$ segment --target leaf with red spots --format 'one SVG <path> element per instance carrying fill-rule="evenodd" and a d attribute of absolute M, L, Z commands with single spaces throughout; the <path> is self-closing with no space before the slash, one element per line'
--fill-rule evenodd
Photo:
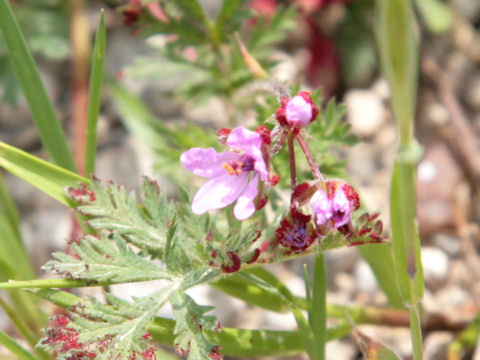
<path fill-rule="evenodd" d="M 169 286 L 149 296 L 130 303 L 108 294 L 107 295 L 108 304 L 103 304 L 93 299 L 86 300 L 70 308 L 69 316 L 59 316 L 52 319 L 46 330 L 46 337 L 42 339 L 39 346 L 47 350 L 55 351 L 58 359 L 68 359 L 125 360 L 137 359 L 154 360 L 154 352 L 156 348 L 147 335 L 147 328 L 156 313 L 167 300 L 172 291 L 173 287 Z"/>

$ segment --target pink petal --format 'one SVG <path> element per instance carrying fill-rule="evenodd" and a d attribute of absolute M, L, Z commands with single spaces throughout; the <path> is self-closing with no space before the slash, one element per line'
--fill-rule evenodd
<path fill-rule="evenodd" d="M 350 221 L 351 212 L 351 208 L 350 203 L 346 195 L 342 189 L 338 189 L 335 193 L 334 197 L 332 200 L 333 216 L 334 224 L 336 228 L 340 227 L 346 224 Z"/>
<path fill-rule="evenodd" d="M 316 222 L 318 225 L 322 225 L 333 216 L 331 201 L 328 198 L 327 193 L 321 190 L 315 192 L 310 201 L 310 203 L 312 210 L 316 217 Z"/>
<path fill-rule="evenodd" d="M 196 175 L 209 178 L 221 175 L 226 171 L 222 166 L 222 164 L 239 158 L 238 154 L 228 151 L 218 153 L 215 149 L 211 148 L 206 149 L 200 148 L 193 148 L 181 154 L 180 160 L 183 166 L 188 170 L 192 172 Z"/>
<path fill-rule="evenodd" d="M 268 179 L 268 173 L 261 149 L 263 141 L 261 135 L 256 132 L 247 129 L 242 127 L 234 128 L 228 137 L 226 144 L 230 147 L 237 149 L 242 150 L 248 155 L 252 156 L 255 160 L 254 168 L 260 175 L 262 180 L 264 181 Z"/>
<path fill-rule="evenodd" d="M 260 150 L 263 141 L 261 135 L 256 132 L 247 129 L 243 127 L 235 127 L 231 132 L 227 139 L 226 144 L 231 147 L 243 150 L 250 155 L 250 151 Z"/>
<path fill-rule="evenodd" d="M 248 181 L 248 173 L 244 173 L 240 175 L 230 175 L 226 173 L 212 178 L 202 186 L 196 194 L 192 202 L 192 212 L 199 215 L 204 213 L 210 210 L 222 208 L 227 206 L 234 202 L 240 195 L 243 192 Z"/>
<path fill-rule="evenodd" d="M 259 176 L 255 175 L 251 180 L 243 192 L 238 199 L 236 204 L 234 208 L 234 215 L 236 219 L 240 220 L 244 220 L 248 218 L 255 213 L 256 209 L 254 202 L 254 200 L 258 193 Z"/>
<path fill-rule="evenodd" d="M 310 122 L 312 118 L 312 105 L 308 102 L 301 96 L 297 95 L 290 99 L 286 107 L 286 116 L 287 122 L 293 125 L 297 125 L 304 126 Z"/>

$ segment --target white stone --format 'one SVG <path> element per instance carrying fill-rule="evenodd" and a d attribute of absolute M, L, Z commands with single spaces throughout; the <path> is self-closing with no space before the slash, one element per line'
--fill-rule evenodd
<path fill-rule="evenodd" d="M 340 340 L 335 340 L 333 341 L 329 341 L 326 346 L 326 360 L 352 360 L 356 359 L 357 350 L 355 346 L 351 343 L 346 341 Z"/>
<path fill-rule="evenodd" d="M 453 334 L 449 332 L 439 331 L 435 331 L 427 336 L 424 342 L 424 360 L 434 360 L 441 359 L 446 352 L 446 348 L 453 339 Z"/>
<path fill-rule="evenodd" d="M 449 267 L 449 261 L 448 257 L 441 249 L 433 247 L 423 247 L 421 251 L 424 277 L 426 281 L 443 281 L 447 279 Z"/>
<path fill-rule="evenodd" d="M 431 182 L 437 177 L 438 171 L 434 162 L 431 161 L 426 159 L 426 160 L 421 161 L 419 165 L 418 166 L 417 172 L 418 180 L 426 183 Z"/>
<path fill-rule="evenodd" d="M 375 276 L 373 272 L 370 267 L 366 261 L 362 259 L 356 264 L 354 272 L 355 282 L 357 291 L 361 292 L 370 293 L 374 293 L 378 288 Z"/>
<path fill-rule="evenodd" d="M 454 285 L 450 285 L 443 288 L 436 293 L 436 299 L 438 303 L 439 309 L 445 312 L 451 310 L 453 310 L 461 306 L 473 305 L 472 299 L 469 293 L 461 288 L 460 286 Z"/>
<path fill-rule="evenodd" d="M 370 137 L 376 134 L 385 121 L 386 113 L 382 100 L 379 94 L 371 90 L 355 89 L 347 92 L 345 99 L 347 107 L 347 118 L 352 127 L 352 132 L 362 137 Z"/>

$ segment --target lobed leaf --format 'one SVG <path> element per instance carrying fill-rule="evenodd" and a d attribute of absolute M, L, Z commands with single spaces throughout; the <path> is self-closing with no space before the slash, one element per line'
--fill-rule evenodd
<path fill-rule="evenodd" d="M 73 255 L 69 255 L 59 252 L 55 252 L 52 256 L 56 259 L 50 261 L 42 267 L 43 270 L 55 272 L 63 275 L 71 279 L 80 279 L 88 281 L 113 281 L 117 283 L 128 282 L 152 280 L 157 279 L 171 279 L 171 277 L 166 271 L 156 264 L 149 258 L 140 255 L 123 242 L 117 234 L 113 236 L 114 240 L 113 242 L 108 239 L 103 234 L 98 237 L 91 235 L 87 235 L 77 242 L 73 241 L 70 245 Z"/>
<path fill-rule="evenodd" d="M 216 352 L 219 354 L 219 350 L 216 345 L 209 341 L 206 335 L 206 331 L 220 331 L 220 325 L 214 316 L 204 316 L 205 313 L 213 309 L 213 307 L 207 306 L 202 306 L 195 303 L 191 297 L 180 291 L 174 291 L 170 296 L 170 301 L 176 320 L 174 332 L 175 336 L 174 344 L 177 351 L 180 355 L 184 355 L 188 353 L 188 359 L 193 360 L 211 360 Z"/>
<path fill-rule="evenodd" d="M 103 360 L 115 359 L 120 360 L 128 360 L 141 356 L 145 359 L 153 359 L 155 347 L 151 343 L 147 329 L 156 313 L 167 300 L 174 287 L 169 286 L 149 296 L 130 303 L 115 297 L 107 293 L 108 304 L 103 304 L 93 299 L 85 300 L 70 308 L 70 317 L 60 316 L 52 319 L 50 326 L 46 330 L 47 335 L 38 345 L 46 350 L 57 351 L 57 359 L 92 358 Z"/>

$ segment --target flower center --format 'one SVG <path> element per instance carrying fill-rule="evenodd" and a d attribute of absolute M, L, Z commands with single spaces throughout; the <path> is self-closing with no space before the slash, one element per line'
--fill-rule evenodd
<path fill-rule="evenodd" d="M 244 154 L 244 155 L 240 156 L 238 160 L 226 162 L 222 164 L 222 167 L 231 175 L 239 175 L 244 171 L 250 171 L 254 170 L 254 166 L 255 160 L 254 158 L 248 155 Z"/>

